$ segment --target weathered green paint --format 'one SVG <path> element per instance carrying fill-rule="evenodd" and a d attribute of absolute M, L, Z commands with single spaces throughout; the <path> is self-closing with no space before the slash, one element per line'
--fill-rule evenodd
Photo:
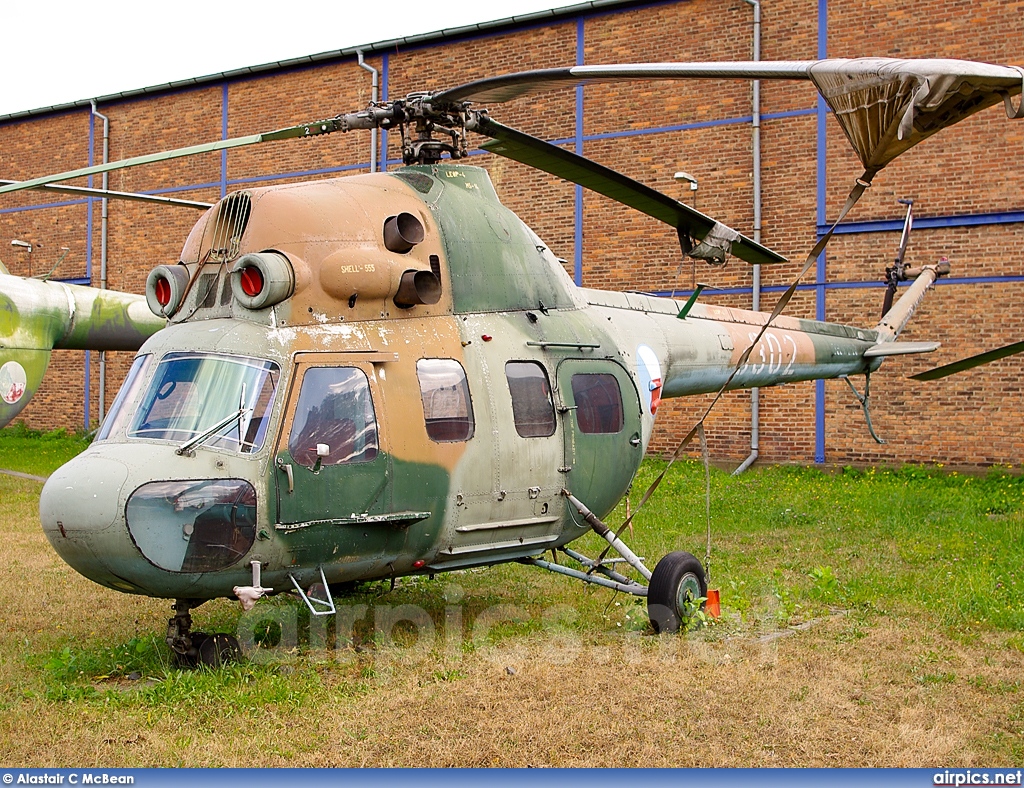
<path fill-rule="evenodd" d="M 392 459 L 393 482 L 391 492 L 393 510 L 397 512 L 424 510 L 432 513 L 429 518 L 396 528 L 389 543 L 389 548 L 397 560 L 401 559 L 402 563 L 410 565 L 417 560 L 427 560 L 431 558 L 446 516 L 450 490 L 450 478 L 448 473 L 438 466 Z"/>
<path fill-rule="evenodd" d="M 3 271 L 0 275 L 0 369 L 9 364 L 8 370 L 21 367 L 29 383 L 24 393 L 14 402 L 5 401 L 0 391 L 0 428 L 19 414 L 36 391 L 48 365 L 51 349 L 137 350 L 148 337 L 163 327 L 164 321 L 150 314 L 143 297 L 120 292 L 12 276 Z"/>
<path fill-rule="evenodd" d="M 432 572 L 534 556 L 585 534 L 560 491 L 567 488 L 600 516 L 610 511 L 631 482 L 650 439 L 657 399 L 715 391 L 725 384 L 768 315 L 695 303 L 683 321 L 679 300 L 576 288 L 552 254 L 520 220 L 499 204 L 483 169 L 445 165 L 247 191 L 253 210 L 239 242 L 238 255 L 272 249 L 286 257 L 294 272 L 294 293 L 279 304 L 251 311 L 230 296 L 229 265 L 197 262 L 210 256 L 208 223 L 217 221 L 217 206 L 195 227 L 181 255 L 196 283 L 167 329 L 150 338 L 141 351 L 154 357 L 135 397 L 139 401 L 164 354 L 183 350 L 273 361 L 281 369 L 264 445 L 251 455 L 200 443 L 192 456 L 178 456 L 175 442 L 128 438 L 123 425 L 52 476 L 40 500 L 44 531 L 62 557 L 86 576 L 120 590 L 165 597 L 200 599 L 232 595 L 232 587 L 251 584 L 251 561 L 261 562 L 264 585 L 280 591 L 318 581 L 321 568 L 329 583 Z M 132 542 L 124 521 L 126 500 L 143 484 L 159 480 L 248 479 L 257 491 L 257 539 L 228 569 L 191 574 L 163 571 L 146 560 Z M 326 366 L 357 367 L 366 374 L 379 427 L 380 451 L 372 461 L 321 467 L 316 471 L 290 455 L 287 441 L 304 369 Z M 782 317 L 772 323 L 729 385 L 738 388 L 864 373 L 880 362 L 863 354 L 892 333 Z M 474 432 L 469 440 L 431 440 L 425 425 L 417 360 L 428 358 L 459 362 L 467 377 Z M 525 437 L 516 429 L 506 363 L 529 362 L 543 370 L 550 390 L 534 406 L 552 409 L 552 433 Z M 573 374 L 606 374 L 615 379 L 623 404 L 621 428 L 594 433 L 581 431 L 572 383 Z M 56 312 L 35 306 L 34 321 L 64 342 L 96 342 L 104 327 L 138 325 L 131 306 L 89 303 L 90 328 L 69 331 Z M 402 275 L 409 270 L 437 272 L 442 292 L 436 303 L 399 308 L 393 300 Z M 399 211 L 417 218 L 424 228 L 424 241 L 405 252 L 385 249 L 381 228 Z M 462 393 L 440 388 L 442 418 L 463 413 Z M 294 488 L 289 494 L 283 466 L 291 465 Z"/>
<path fill-rule="evenodd" d="M 36 350 L 13 348 L 0 348 L 0 426 L 6 425 L 18 415 L 38 389 L 48 364 L 51 354 L 49 350 Z M 25 378 L 24 388 L 20 390 L 20 376 L 19 369 L 23 370 Z M 11 379 L 15 374 L 19 377 L 18 382 Z"/>
<path fill-rule="evenodd" d="M 568 358 L 557 363 L 557 375 L 564 446 L 565 487 L 601 518 L 610 512 L 629 487 L 643 457 L 641 442 L 641 407 L 631 377 L 620 364 L 610 360 Z M 588 433 L 581 429 L 578 416 L 580 403 L 576 400 L 572 383 L 573 376 L 612 375 L 618 383 L 622 401 L 622 428 L 613 433 Z"/>
<path fill-rule="evenodd" d="M 451 274 L 455 313 L 484 312 L 535 309 L 542 305 L 548 308 L 572 308 L 575 304 L 572 295 L 573 285 L 551 252 L 523 222 L 500 203 L 485 169 L 465 166 L 437 165 L 429 167 L 408 167 L 404 171 L 429 176 L 435 185 L 423 196 L 427 203 L 435 206 Z"/>

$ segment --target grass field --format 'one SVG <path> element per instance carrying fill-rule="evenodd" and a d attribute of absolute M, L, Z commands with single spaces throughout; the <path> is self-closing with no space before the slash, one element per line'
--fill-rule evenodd
<path fill-rule="evenodd" d="M 0 571 L 0 762 L 21 766 L 384 766 L 698 766 L 702 765 L 823 766 L 1012 766 L 1024 761 L 1024 477 L 996 470 L 983 478 L 919 469 L 834 471 L 777 466 L 735 478 L 712 472 L 712 586 L 721 589 L 724 616 L 711 626 L 681 636 L 652 636 L 642 604 L 519 564 L 401 581 L 393 592 L 384 584 L 367 585 L 341 600 L 335 621 L 313 621 L 288 597 L 263 601 L 248 615 L 225 599 L 196 610 L 197 628 L 235 632 L 256 645 L 251 661 L 217 670 L 177 671 L 163 642 L 170 602 L 117 594 L 85 580 L 57 559 L 38 526 L 39 482 L 0 474 L 0 531 L 6 539 Z M 626 541 L 652 561 L 674 548 L 703 555 L 705 538 L 703 468 L 680 462 L 639 517 Z M 42 476 L 85 446 L 79 438 L 0 430 L 0 467 Z M 664 464 L 650 460 L 635 485 L 634 501 Z M 578 542 L 584 552 L 599 552 L 596 539 Z"/>

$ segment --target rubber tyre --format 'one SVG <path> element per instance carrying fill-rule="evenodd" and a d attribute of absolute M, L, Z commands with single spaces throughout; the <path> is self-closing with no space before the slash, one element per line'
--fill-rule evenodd
<path fill-rule="evenodd" d="M 676 633 L 682 625 L 686 613 L 685 602 L 687 598 L 705 598 L 707 594 L 707 582 L 703 566 L 697 558 L 688 552 L 676 551 L 666 555 L 659 561 L 654 570 L 648 588 L 648 614 L 651 625 L 656 633 Z"/>
<path fill-rule="evenodd" d="M 213 633 L 204 639 L 198 648 L 197 660 L 198 664 L 213 668 L 218 668 L 226 664 L 237 662 L 241 656 L 241 648 L 236 638 L 225 633 Z"/>

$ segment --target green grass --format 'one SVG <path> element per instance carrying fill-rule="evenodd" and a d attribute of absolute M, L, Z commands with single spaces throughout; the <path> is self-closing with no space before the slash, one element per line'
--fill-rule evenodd
<path fill-rule="evenodd" d="M 46 432 L 31 430 L 19 423 L 0 430 L 0 469 L 8 470 L 40 476 L 46 476 L 85 449 L 91 443 L 91 438 L 78 434 L 69 433 L 62 429 Z"/>
<path fill-rule="evenodd" d="M 1024 624 L 1024 527 L 1021 508 L 1024 478 L 995 471 L 982 478 L 918 469 L 825 471 L 792 467 L 763 468 L 738 479 L 717 471 L 712 474 L 712 587 L 721 588 L 723 608 L 733 627 L 783 628 L 842 609 L 868 621 L 875 616 L 924 617 L 959 638 L 1000 631 L 1011 635 L 1010 645 L 1019 643 Z M 391 593 L 385 583 L 364 584 L 340 604 L 367 606 L 368 613 L 355 622 L 352 642 L 372 648 L 381 645 L 373 616 L 387 606 L 411 605 L 426 611 L 435 625 L 434 650 L 440 652 L 447 596 L 456 585 L 465 631 L 463 649 L 510 641 L 556 627 L 583 635 L 608 629 L 646 630 L 645 603 L 513 564 L 470 572 L 406 579 Z M 650 560 L 680 548 L 704 556 L 703 470 L 698 464 L 676 464 L 657 495 L 634 520 L 634 534 L 624 539 Z M 133 671 L 168 677 L 172 670 L 157 631 L 147 639 L 135 639 L 113 649 L 87 654 L 68 649 L 48 656 L 51 682 L 62 685 L 99 676 L 123 676 Z M 237 631 L 240 619 L 236 606 L 216 602 L 196 612 L 205 629 Z M 311 642 L 309 615 L 294 603 L 280 598 L 260 604 L 251 616 L 270 615 L 281 608 L 297 618 L 299 647 Z M 504 620 L 489 628 L 483 641 L 473 638 L 471 626 L 481 614 L 503 604 L 523 613 L 523 620 Z M 656 460 L 645 463 L 634 489 L 636 499 L 664 465 Z M 266 677 L 256 667 L 243 681 L 264 693 Z M 581 540 L 584 552 L 596 555 L 603 543 L 590 535 Z M 400 626 L 387 640 L 404 645 L 405 630 Z M 232 685 L 243 678 L 227 673 L 224 679 Z M 556 612 L 559 605 L 571 607 L 571 616 Z M 613 525 L 621 521 L 620 512 L 607 520 Z"/>
<path fill-rule="evenodd" d="M 296 622 L 297 647 L 277 643 L 269 657 L 215 670 L 179 671 L 163 641 L 168 605 L 115 594 L 87 583 L 57 561 L 34 525 L 38 483 L 0 478 L 1 490 L 20 551 L 10 571 L 16 574 L 18 562 L 53 565 L 22 577 L 27 609 L 59 579 L 95 601 L 69 608 L 62 628 L 37 630 L 29 612 L 0 649 L 0 667 L 7 665 L 0 705 L 5 711 L 128 715 L 124 719 L 170 720 L 180 714 L 203 729 L 229 710 L 241 720 L 258 721 L 269 707 L 283 719 L 298 719 L 319 709 L 352 707 L 385 691 L 401 695 L 402 680 L 452 689 L 472 683 L 474 655 L 493 647 L 529 650 L 546 637 L 614 649 L 627 645 L 653 655 L 659 638 L 621 639 L 620 632 L 648 633 L 644 601 L 515 564 L 401 580 L 393 592 L 386 583 L 363 584 L 338 602 L 339 607 L 367 606 L 346 637 L 335 643 L 333 624 L 327 627 L 326 644 L 302 606 L 284 596 L 263 601 L 248 615 L 228 600 L 214 600 L 195 611 L 196 630 L 275 634 L 275 620 Z M 976 477 L 917 467 L 834 471 L 786 466 L 758 468 L 738 478 L 711 471 L 711 587 L 720 589 L 724 618 L 697 637 L 715 642 L 777 630 L 843 611 L 845 618 L 835 637 L 836 648 L 852 647 L 886 621 L 913 627 L 926 640 L 933 634 L 997 661 L 1024 653 L 1024 477 L 997 470 Z M 652 566 L 665 552 L 684 550 L 705 557 L 704 470 L 699 463 L 679 462 L 622 538 Z M 917 692 L 1006 695 L 1024 719 L 1024 705 L 1014 700 L 1021 686 L 1005 676 L 948 665 L 941 649 L 922 642 L 920 654 L 891 669 L 899 686 Z M 88 444 L 78 436 L 10 428 L 0 431 L 0 467 L 44 476 Z M 423 610 L 435 627 L 421 660 L 411 667 L 393 666 L 381 654 L 417 643 L 417 635 L 403 624 L 382 636 L 378 622 L 402 605 Z M 635 504 L 665 464 L 651 459 L 643 464 L 630 496 Z M 989 731 L 991 753 L 1024 752 L 1019 735 Z M 605 544 L 590 533 L 572 546 L 592 556 Z M 481 629 L 480 622 L 497 609 L 515 612 Z M 461 638 L 446 639 L 456 609 L 462 625 Z M 624 504 L 606 519 L 615 528 L 624 520 Z"/>
<path fill-rule="evenodd" d="M 816 468 L 768 467 L 736 479 L 718 471 L 712 475 L 712 584 L 723 588 L 723 603 L 746 611 L 774 596 L 781 619 L 814 615 L 831 606 L 876 610 L 917 611 L 937 618 L 943 624 L 964 632 L 985 628 L 1024 630 L 1024 477 L 995 470 L 978 477 L 914 467 L 827 472 Z M 637 532 L 649 540 L 648 555 L 657 555 L 689 544 L 693 553 L 703 557 L 704 519 L 702 469 L 694 464 L 672 469 L 662 488 L 634 521 Z M 635 489 L 642 492 L 662 465 L 654 461 L 645 463 Z"/>
<path fill-rule="evenodd" d="M 896 469 L 838 470 L 781 466 L 760 468 L 737 478 L 713 469 L 711 488 L 711 585 L 722 589 L 723 605 L 750 617 L 771 613 L 780 624 L 801 619 L 835 606 L 882 611 L 893 609 L 926 611 L 944 624 L 965 632 L 984 627 L 1024 632 L 1024 477 L 997 470 L 978 476 L 912 466 Z M 656 494 L 634 520 L 633 529 L 624 539 L 649 560 L 682 548 L 704 558 L 704 470 L 698 462 L 676 463 Z M 85 448 L 89 439 L 60 430 L 42 434 L 17 425 L 0 430 L 0 468 L 44 476 Z M 441 575 L 434 584 L 419 578 L 399 594 L 404 603 L 418 604 L 439 617 L 444 601 L 440 592 L 455 576 Z M 479 608 L 509 602 L 508 595 L 492 593 L 489 580 L 474 582 L 480 573 L 459 574 L 457 584 L 473 586 L 472 603 Z M 659 460 L 647 460 L 638 474 L 631 497 L 636 501 L 665 465 Z M 503 622 L 497 631 L 526 632 L 536 628 L 536 622 Z M 578 542 L 592 555 L 604 545 L 591 535 Z M 614 527 L 624 519 L 624 505 L 606 519 Z M 369 595 L 354 597 L 354 603 L 371 603 L 379 591 L 375 585 Z M 521 567 L 491 569 L 519 576 Z"/>

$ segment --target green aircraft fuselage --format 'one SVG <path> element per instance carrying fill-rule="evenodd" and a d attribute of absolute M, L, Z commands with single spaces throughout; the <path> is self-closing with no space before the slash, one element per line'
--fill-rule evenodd
<path fill-rule="evenodd" d="M 189 235 L 180 263 L 150 275 L 150 304 L 169 315 L 169 325 L 144 344 L 93 446 L 49 477 L 41 498 L 42 528 L 60 555 L 87 578 L 120 591 L 191 600 L 227 597 L 252 581 L 252 562 L 259 561 L 264 585 L 282 591 L 316 582 L 322 570 L 328 583 L 434 572 L 524 558 L 567 543 L 589 530 L 562 492 L 568 490 L 600 517 L 610 511 L 629 487 L 649 443 L 659 400 L 719 390 L 769 316 L 697 303 L 682 320 L 677 299 L 578 288 L 546 245 L 499 201 L 484 170 L 467 166 L 436 165 L 236 193 L 212 207 Z M 870 330 L 780 316 L 765 332 L 729 387 L 744 388 L 869 372 L 881 362 L 865 351 L 893 338 Z"/>

